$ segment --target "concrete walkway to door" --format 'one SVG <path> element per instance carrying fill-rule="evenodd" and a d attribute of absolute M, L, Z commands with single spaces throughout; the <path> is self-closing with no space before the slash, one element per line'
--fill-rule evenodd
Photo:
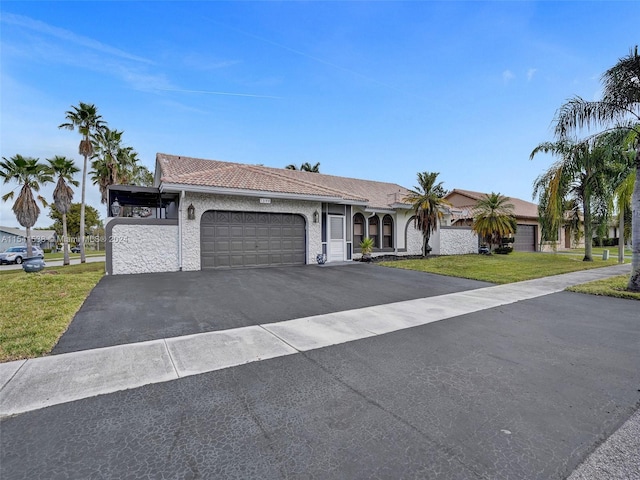
<path fill-rule="evenodd" d="M 409 300 L 231 329 L 74 352 L 46 357 L 0 364 L 0 392 L 2 397 L 0 416 L 8 416 L 89 397 L 171 380 L 239 365 L 343 343 L 396 331 L 562 291 L 568 286 L 630 272 L 629 264 L 584 271 L 499 286 L 492 286 L 429 297 Z"/>

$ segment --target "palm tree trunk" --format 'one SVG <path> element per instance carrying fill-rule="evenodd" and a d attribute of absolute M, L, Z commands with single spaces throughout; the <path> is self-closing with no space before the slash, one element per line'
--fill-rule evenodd
<path fill-rule="evenodd" d="M 79 237 L 80 235 L 80 263 L 86 263 L 85 248 L 85 198 L 86 182 L 87 160 L 87 154 L 83 155 L 84 159 L 83 169 L 82 174 L 81 197 L 80 222 Z"/>
<path fill-rule="evenodd" d="M 636 147 L 636 174 L 633 192 L 631 201 L 632 221 L 632 269 L 627 288 L 629 291 L 640 292 L 640 145 Z"/>
<path fill-rule="evenodd" d="M 68 242 L 67 223 L 67 218 L 66 213 L 62 213 L 63 233 L 63 265 L 70 265 L 69 250 Z"/>
<path fill-rule="evenodd" d="M 585 255 L 582 261 L 593 261 L 592 255 L 593 235 L 593 228 L 591 216 L 590 193 L 585 192 L 583 196 L 584 221 L 585 233 Z"/>
<path fill-rule="evenodd" d="M 31 227 L 27 226 L 26 229 L 26 238 L 27 250 L 26 252 L 27 258 L 32 256 L 32 244 L 31 231 Z"/>
<path fill-rule="evenodd" d="M 618 235 L 619 239 L 618 246 L 619 251 L 618 252 L 618 263 L 620 264 L 624 263 L 624 216 L 625 212 L 624 205 L 621 204 L 619 210 L 619 222 L 618 231 L 619 229 Z"/>

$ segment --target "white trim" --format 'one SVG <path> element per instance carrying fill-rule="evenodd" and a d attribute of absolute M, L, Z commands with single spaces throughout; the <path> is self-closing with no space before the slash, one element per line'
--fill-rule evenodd
<path fill-rule="evenodd" d="M 331 255 L 332 257 L 331 247 L 333 240 L 331 237 L 331 222 L 332 218 L 336 218 L 341 219 L 342 223 L 342 257 L 340 261 L 345 261 L 346 257 L 347 250 L 346 233 L 346 219 L 345 215 L 337 215 L 327 214 L 327 246 L 328 244 L 327 253 L 327 262 L 331 263 Z"/>
<path fill-rule="evenodd" d="M 369 207 L 364 207 L 363 211 L 368 213 L 372 213 L 371 217 L 372 216 L 378 214 L 378 213 L 383 214 L 388 214 L 392 215 L 398 212 L 395 211 L 397 210 L 385 209 Z"/>
<path fill-rule="evenodd" d="M 178 236 L 179 234 L 178 249 L 179 271 L 183 271 L 183 244 L 182 239 L 183 219 L 183 207 L 185 200 L 185 192 L 184 190 L 181 191 L 180 206 L 178 212 Z"/>

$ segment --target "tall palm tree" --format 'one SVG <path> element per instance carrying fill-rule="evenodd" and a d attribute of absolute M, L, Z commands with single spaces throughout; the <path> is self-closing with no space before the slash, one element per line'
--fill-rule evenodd
<path fill-rule="evenodd" d="M 133 185 L 144 186 L 153 186 L 154 182 L 154 175 L 146 166 L 136 163 L 133 168 L 132 175 L 128 183 Z"/>
<path fill-rule="evenodd" d="M 636 180 L 631 200 L 632 218 L 632 269 L 627 288 L 631 291 L 640 291 L 640 181 L 640 141 L 640 85 L 640 56 L 637 45 L 628 55 L 622 58 L 602 75 L 603 91 L 602 99 L 598 101 L 587 101 L 579 97 L 574 97 L 561 107 L 556 116 L 556 135 L 562 139 L 580 128 L 596 125 L 621 129 L 628 131 L 635 132 L 636 136 L 633 148 L 635 152 L 634 167 Z"/>
<path fill-rule="evenodd" d="M 4 157 L 0 163 L 0 176 L 4 184 L 15 181 L 22 188 L 12 208 L 20 225 L 26 228 L 27 256 L 32 256 L 32 242 L 31 229 L 39 217 L 40 211 L 32 192 L 38 192 L 41 185 L 53 181 L 48 168 L 37 159 L 18 154 L 8 159 Z M 2 196 L 2 200 L 6 202 L 14 197 L 14 189 Z M 38 199 L 45 207 L 47 203 L 43 197 L 38 195 Z"/>
<path fill-rule="evenodd" d="M 93 146 L 91 140 L 91 136 L 100 131 L 106 126 L 95 105 L 79 102 L 79 106 L 71 106 L 72 110 L 67 111 L 65 114 L 67 122 L 60 125 L 58 128 L 65 128 L 71 130 L 77 129 L 82 136 L 79 146 L 79 154 L 83 156 L 83 164 L 81 182 L 80 244 L 81 263 L 85 263 L 86 259 L 84 242 L 85 238 L 84 224 L 85 218 L 86 179 L 88 158 L 93 155 Z"/>
<path fill-rule="evenodd" d="M 111 130 L 106 127 L 92 137 L 93 149 L 91 179 L 94 184 L 99 186 L 101 194 L 101 202 L 105 204 L 108 202 L 108 186 L 119 184 L 134 184 L 139 185 L 143 183 L 153 185 L 153 177 L 146 168 L 138 164 L 137 152 L 131 147 L 122 146 L 122 139 L 123 131 Z"/>
<path fill-rule="evenodd" d="M 633 192 L 633 188 L 636 180 L 635 176 L 635 172 L 632 172 L 618 185 L 615 191 L 616 209 L 618 213 L 618 223 L 619 221 L 618 234 L 619 239 L 618 242 L 618 263 L 624 263 L 625 235 L 626 230 L 625 225 L 625 220 L 626 212 L 630 211 L 631 199 Z"/>
<path fill-rule="evenodd" d="M 411 204 L 415 215 L 414 222 L 415 227 L 422 231 L 423 239 L 423 256 L 428 255 L 432 249 L 429 245 L 430 235 L 437 230 L 439 222 L 443 216 L 442 208 L 449 204 L 438 193 L 443 191 L 442 182 L 436 183 L 438 172 L 418 172 L 417 176 L 418 180 L 418 184 L 403 200 Z"/>
<path fill-rule="evenodd" d="M 70 265 L 67 226 L 67 213 L 69 212 L 73 198 L 73 191 L 68 184 L 69 183 L 75 186 L 79 186 L 79 182 L 74 179 L 74 175 L 80 171 L 75 165 L 73 161 L 63 156 L 55 156 L 51 159 L 47 159 L 50 171 L 53 175 L 58 177 L 57 183 L 53 193 L 53 197 L 56 210 L 62 215 L 63 239 L 63 248 L 64 256 L 63 265 Z"/>
<path fill-rule="evenodd" d="M 123 156 L 122 136 L 124 132 L 110 129 L 106 127 L 94 135 L 92 141 L 93 150 L 91 178 L 94 184 L 98 185 L 101 193 L 101 202 L 106 204 L 108 200 L 107 197 L 108 186 L 120 183 L 120 178 L 124 176 L 123 167 L 120 162 Z"/>
<path fill-rule="evenodd" d="M 297 170 L 315 173 L 320 173 L 319 166 L 320 166 L 320 162 L 315 163 L 317 164 L 312 165 L 308 162 L 304 162 L 298 168 L 298 166 L 294 164 L 290 164 L 285 167 L 285 169 L 292 170 Z"/>
<path fill-rule="evenodd" d="M 539 214 L 542 220 L 542 226 L 548 230 L 542 234 L 547 238 L 552 238 L 565 220 L 564 207 L 567 201 L 571 200 L 582 209 L 585 233 L 585 252 L 584 261 L 592 261 L 593 215 L 594 206 L 604 216 L 609 195 L 609 185 L 607 178 L 610 173 L 606 151 L 601 144 L 595 146 L 587 141 L 577 143 L 567 140 L 561 140 L 554 142 L 542 142 L 530 154 L 531 160 L 539 153 L 549 153 L 561 158 L 535 180 L 533 196 L 540 194 Z"/>
<path fill-rule="evenodd" d="M 490 250 L 494 243 L 499 244 L 503 237 L 508 237 L 515 233 L 517 228 L 517 222 L 514 212 L 515 206 L 510 202 L 510 198 L 503 196 L 499 193 L 493 193 L 486 195 L 478 201 L 474 209 L 474 219 L 472 228 L 481 238 L 486 239 Z"/>

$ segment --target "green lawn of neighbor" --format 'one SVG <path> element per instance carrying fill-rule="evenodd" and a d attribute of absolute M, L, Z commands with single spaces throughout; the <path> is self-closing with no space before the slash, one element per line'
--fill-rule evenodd
<path fill-rule="evenodd" d="M 63 252 L 57 252 L 55 253 L 45 253 L 45 261 L 54 260 L 63 260 L 64 256 Z M 97 256 L 104 256 L 106 252 L 102 251 L 86 251 L 86 257 Z M 70 252 L 69 256 L 71 260 L 72 259 L 79 259 L 81 254 L 77 253 L 72 253 Z"/>
<path fill-rule="evenodd" d="M 544 253 L 514 252 L 507 255 L 494 254 L 490 255 L 480 255 L 476 254 L 433 257 L 425 259 L 405 260 L 383 262 L 379 264 L 387 267 L 407 269 L 490 282 L 498 284 L 503 284 L 532 279 L 553 275 L 618 264 L 616 259 L 610 257 L 608 261 L 595 258 L 593 262 L 583 262 L 581 258 L 563 254 Z"/>
<path fill-rule="evenodd" d="M 26 273 L 22 270 L 10 270 L 0 272 L 0 294 L 4 304 L 0 310 L 0 362 L 40 356 L 49 353 L 93 288 L 104 274 L 105 266 L 103 262 L 61 267 L 49 267 L 39 273 Z"/>

